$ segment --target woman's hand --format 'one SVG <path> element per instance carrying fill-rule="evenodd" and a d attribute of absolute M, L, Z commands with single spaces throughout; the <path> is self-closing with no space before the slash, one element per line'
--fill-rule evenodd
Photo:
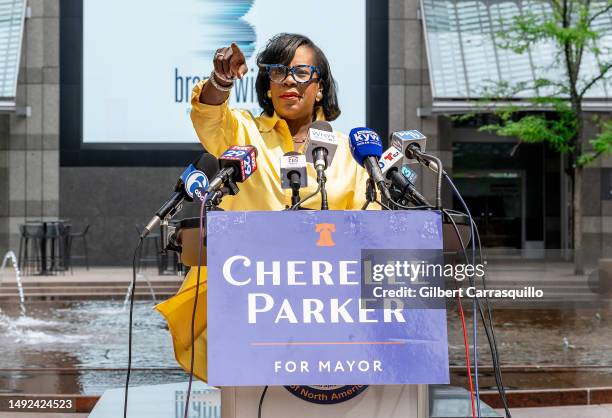
<path fill-rule="evenodd" d="M 246 60 L 244 55 L 236 43 L 232 43 L 230 47 L 218 48 L 213 59 L 215 82 L 223 87 L 229 87 L 235 78 L 242 79 L 247 72 Z M 204 85 L 198 101 L 205 104 L 218 105 L 226 101 L 229 96 L 230 91 L 223 91 L 216 88 L 209 82 Z"/>
<path fill-rule="evenodd" d="M 244 54 L 242 52 L 236 43 L 232 43 L 230 47 L 221 48 L 217 49 L 213 62 L 215 74 L 217 77 L 217 81 L 221 81 L 227 83 L 236 78 L 242 79 L 248 70 Z"/>

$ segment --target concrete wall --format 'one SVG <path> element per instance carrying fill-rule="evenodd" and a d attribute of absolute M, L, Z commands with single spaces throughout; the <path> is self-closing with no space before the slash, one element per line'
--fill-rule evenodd
<path fill-rule="evenodd" d="M 426 49 L 422 23 L 419 12 L 420 6 L 420 0 L 389 0 L 389 85 L 389 132 L 410 129 L 417 129 L 428 137 L 427 150 L 441 159 L 447 171 L 452 171 L 451 141 L 441 143 L 439 132 L 439 116 L 434 115 L 422 117 L 417 113 L 419 109 L 429 109 L 432 105 L 432 99 Z M 418 172 L 417 186 L 432 203 L 435 196 L 435 175 L 429 170 L 422 171 L 419 167 Z M 443 197 L 448 201 L 448 194 Z"/>
<path fill-rule="evenodd" d="M 612 154 L 599 159 L 593 164 L 583 170 L 583 245 L 586 263 L 593 264 L 601 257 L 608 258 L 612 257 L 612 200 L 602 200 L 602 192 L 601 188 L 602 176 L 602 168 L 608 169 L 612 168 Z"/>
<path fill-rule="evenodd" d="M 60 173 L 60 212 L 62 217 L 71 219 L 76 229 L 80 230 L 87 224 L 91 225 L 88 234 L 88 246 L 92 264 L 97 265 L 131 265 L 133 249 L 138 241 L 135 224 L 146 224 L 158 208 L 169 198 L 177 179 L 184 167 L 134 167 L 62 167 Z M 198 216 L 197 205 L 190 203 L 185 205 L 178 218 L 193 216 Z M 77 243 L 76 252 L 82 252 Z"/>
<path fill-rule="evenodd" d="M 31 17 L 26 19 L 17 91 L 17 106 L 31 106 L 31 116 L 0 115 L 0 250 L 2 254 L 8 249 L 18 250 L 19 238 L 18 225 L 28 219 L 50 219 L 59 217 L 59 0 L 28 0 L 31 11 Z"/>

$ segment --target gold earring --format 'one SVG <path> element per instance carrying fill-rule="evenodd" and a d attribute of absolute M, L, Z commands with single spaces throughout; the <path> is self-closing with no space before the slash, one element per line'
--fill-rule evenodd
<path fill-rule="evenodd" d="M 322 92 L 320 91 L 319 91 L 316 96 L 316 101 L 319 102 L 322 100 L 323 96 Z"/>
<path fill-rule="evenodd" d="M 271 90 L 268 90 L 267 92 L 267 96 L 268 98 L 272 98 L 272 95 Z"/>

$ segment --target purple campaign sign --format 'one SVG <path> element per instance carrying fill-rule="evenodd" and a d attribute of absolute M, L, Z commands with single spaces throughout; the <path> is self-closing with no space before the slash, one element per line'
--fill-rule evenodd
<path fill-rule="evenodd" d="M 398 316 L 389 311 L 360 309 L 360 254 L 362 249 L 442 249 L 442 229 L 440 213 L 431 211 L 285 211 L 281 212 L 208 212 L 208 383 L 217 386 L 268 385 L 424 384 L 448 384 L 449 379 L 446 316 L 445 309 L 403 309 Z"/>

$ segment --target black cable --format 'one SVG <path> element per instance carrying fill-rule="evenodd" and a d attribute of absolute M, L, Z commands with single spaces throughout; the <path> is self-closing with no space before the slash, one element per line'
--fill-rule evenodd
<path fill-rule="evenodd" d="M 300 201 L 296 204 L 286 210 L 298 210 L 300 205 L 302 205 L 304 202 L 317 195 L 321 189 L 321 185 L 319 182 L 317 189 L 311 194 L 305 197 Z"/>
<path fill-rule="evenodd" d="M 384 209 L 388 210 L 392 210 L 392 209 L 381 201 L 377 199 L 376 201 L 375 199 L 375 203 L 376 203 Z"/>
<path fill-rule="evenodd" d="M 419 161 L 422 159 L 429 161 L 433 161 L 437 166 L 437 173 L 436 196 L 436 208 L 441 209 L 442 207 L 441 199 L 441 195 L 442 181 L 443 175 L 447 176 L 447 174 L 444 170 L 441 161 L 438 157 L 428 154 L 426 154 L 417 149 L 411 147 L 411 149 Z"/>
<path fill-rule="evenodd" d="M 489 309 L 489 315 L 490 321 L 489 325 L 491 334 L 489 334 L 482 307 L 479 299 L 478 301 L 478 309 L 483 325 L 492 356 L 493 365 L 496 383 L 506 414 L 507 418 L 511 418 L 504 387 L 499 362 L 496 342 L 494 334 L 494 329 Z M 454 220 L 450 215 L 449 210 L 443 209 L 442 211 L 448 216 L 454 228 L 456 234 L 458 238 L 466 260 L 469 264 L 469 260 L 465 249 L 465 245 Z M 485 293 L 485 301 L 488 306 L 488 298 Z M 482 251 L 479 258 L 482 264 Z M 480 241 L 480 239 L 477 231 L 476 235 Z M 483 286 L 486 290 L 486 287 L 483 280 Z M 452 211 L 456 213 L 460 214 L 462 212 Z M 482 250 L 480 244 L 478 249 Z"/>
<path fill-rule="evenodd" d="M 434 161 L 437 165 L 438 182 L 439 194 L 441 191 L 441 180 L 443 175 L 447 180 L 456 196 L 460 201 L 467 215 L 470 222 L 470 232 L 472 252 L 472 261 L 471 265 L 475 266 L 475 254 L 474 223 L 468 207 L 463 198 L 449 176 L 443 168 L 439 158 L 429 155 L 425 156 L 421 153 L 421 157 Z M 474 349 L 473 354 L 474 379 L 477 405 L 477 414 L 479 418 L 481 417 L 481 408 L 479 384 L 478 367 L 477 340 L 477 321 L 476 312 L 480 307 L 480 303 L 476 294 L 474 294 L 473 301 L 473 307 L 472 311 L 473 315 L 472 321 L 473 325 L 473 345 Z M 468 278 L 471 286 L 475 287 L 475 279 L 473 275 L 469 275 Z M 441 208 L 441 201 L 438 200 L 437 205 Z M 469 264 L 468 260 L 465 261 Z M 440 196 L 438 193 L 438 199 Z"/>
<path fill-rule="evenodd" d="M 266 385 L 263 390 L 259 401 L 258 410 L 258 418 L 261 418 L 262 407 L 264 399 L 265 396 L 268 389 L 268 386 Z"/>
<path fill-rule="evenodd" d="M 416 206 L 409 207 L 411 206 L 405 206 L 392 199 L 389 199 L 394 205 L 400 208 L 405 210 L 422 209 L 436 209 L 434 208 L 436 207 L 428 205 Z"/>
<path fill-rule="evenodd" d="M 469 264 L 469 259 L 466 251 L 466 247 L 455 221 L 445 209 L 441 208 L 441 212 L 445 214 L 449 219 L 453 226 L 461 247 L 465 260 L 466 264 Z M 472 415 L 474 415 L 474 393 L 472 390 L 472 383 L 470 375 L 469 358 L 468 347 L 467 342 L 468 341 L 464 340 L 466 347 L 466 367 L 468 370 L 468 378 L 470 378 L 470 390 L 472 405 L 471 403 L 472 411 Z M 464 339 L 468 338 L 467 337 L 465 323 L 463 315 L 462 300 L 460 295 L 458 300 L 461 316 L 462 324 L 464 335 Z M 480 407 L 479 405 L 477 411 L 478 418 L 480 418 Z M 460 286 L 457 284 L 457 280 L 455 280 L 455 287 L 457 290 Z M 476 344 L 474 344 L 474 352 L 477 349 Z M 478 397 L 478 390 L 476 393 L 476 397 Z M 477 376 L 475 378 L 477 381 Z M 474 359 L 477 361 L 477 358 Z"/>
<path fill-rule="evenodd" d="M 132 264 L 133 270 L 130 297 L 129 323 L 128 342 L 128 362 L 125 387 L 124 406 L 123 417 L 127 418 L 128 393 L 130 377 L 131 373 L 132 353 L 133 320 L 133 309 L 135 296 L 136 278 L 137 274 L 136 273 L 137 268 L 136 264 L 137 256 L 142 246 L 144 240 L 141 236 L 134 251 Z"/>
<path fill-rule="evenodd" d="M 197 275 L 194 301 L 191 322 L 191 345 L 190 368 L 188 387 L 185 401 L 184 418 L 188 418 L 189 403 L 192 386 L 193 378 L 195 354 L 195 324 L 196 312 L 198 300 L 200 283 L 203 240 L 203 221 L 208 193 L 205 193 L 204 198 L 201 203 L 199 220 L 198 259 Z"/>
<path fill-rule="evenodd" d="M 496 383 L 504 408 L 507 418 L 511 418 L 503 381 L 501 369 L 500 365 L 491 312 L 488 297 L 485 292 L 485 302 L 488 310 L 489 322 L 488 327 L 485 319 L 481 301 L 476 297 L 478 312 L 481 318 L 491 353 Z M 477 238 L 478 242 L 481 263 L 483 262 L 482 249 L 478 228 L 470 214 L 466 204 L 458 190 L 447 173 L 443 171 L 444 176 L 466 210 L 470 223 L 473 252 L 472 257 L 475 258 L 475 250 L 474 246 Z M 457 234 L 459 233 L 455 223 L 451 216 L 447 213 L 456 230 Z M 483 275 L 483 288 L 486 289 L 485 280 Z M 458 235 L 460 241 L 463 248 L 463 239 Z M 475 282 L 472 277 L 472 285 L 475 286 Z M 466 261 L 468 261 L 466 253 Z"/>
<path fill-rule="evenodd" d="M 493 323 L 492 314 L 492 310 L 490 306 L 488 297 L 485 292 L 485 305 L 489 322 L 489 325 L 491 333 L 491 340 L 487 333 L 487 337 L 489 340 L 489 344 L 492 351 L 494 366 L 494 371 L 496 375 L 496 383 L 508 418 L 511 418 L 505 391 L 505 386 L 503 382 L 503 377 L 501 371 L 501 367 L 499 363 L 499 355 Z M 483 253 L 478 228 L 474 224 L 478 243 L 480 263 L 484 265 Z M 484 290 L 486 291 L 486 282 L 485 277 L 483 274 L 482 282 Z M 485 321 L 481 306 L 480 310 L 481 318 L 484 325 Z M 487 331 L 485 325 L 485 332 Z"/>

